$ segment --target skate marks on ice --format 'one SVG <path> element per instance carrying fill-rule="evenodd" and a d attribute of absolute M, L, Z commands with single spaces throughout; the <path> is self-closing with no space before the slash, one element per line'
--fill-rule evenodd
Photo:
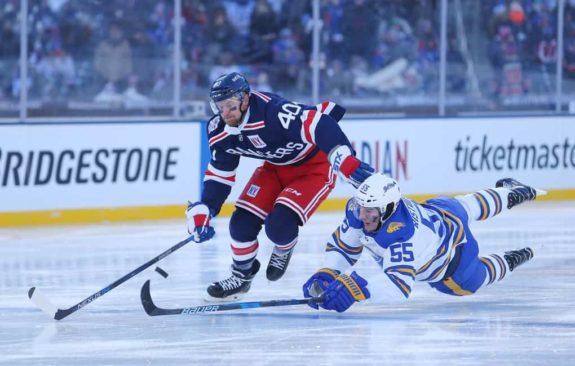
<path fill-rule="evenodd" d="M 158 264 L 170 275 L 165 280 L 150 268 L 89 306 L 61 322 L 49 319 L 27 299 L 28 288 L 33 285 L 40 287 L 58 307 L 67 307 L 153 257 L 180 239 L 184 221 L 75 226 L 63 228 L 0 230 L 0 269 L 0 364 L 13 365 L 175 365 L 203 364 L 264 365 L 281 364 L 304 365 L 443 364 L 447 361 L 463 365 L 476 365 L 490 363 L 534 365 L 547 364 L 570 365 L 575 353 L 575 280 L 575 210 L 573 204 L 532 204 L 496 219 L 476 224 L 475 229 L 482 253 L 532 245 L 536 257 L 504 281 L 470 297 L 458 298 L 443 295 L 419 282 L 414 289 L 413 298 L 401 306 L 356 305 L 344 314 L 321 312 L 302 306 L 240 310 L 190 317 L 148 317 L 138 299 L 144 280 L 151 279 L 155 303 L 166 307 L 201 304 L 206 285 L 228 273 L 229 257 L 226 219 L 216 220 L 217 236 L 212 242 L 187 246 Z M 339 222 L 340 215 L 316 215 L 304 228 L 289 269 L 282 280 L 273 283 L 258 275 L 250 292 L 242 301 L 268 300 L 301 297 L 301 285 L 321 263 L 324 241 Z M 265 265 L 272 250 L 264 238 L 258 256 Z M 361 260 L 362 269 L 370 278 L 377 269 L 369 260 Z"/>

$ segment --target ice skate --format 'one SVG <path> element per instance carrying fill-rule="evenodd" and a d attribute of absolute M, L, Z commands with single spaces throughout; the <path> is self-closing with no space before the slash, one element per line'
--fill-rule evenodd
<path fill-rule="evenodd" d="M 274 247 L 268 266 L 266 270 L 266 276 L 268 280 L 272 281 L 276 281 L 280 279 L 284 274 L 289 264 L 294 248 L 293 246 L 289 251 L 282 254 L 278 254 L 276 247 Z"/>
<path fill-rule="evenodd" d="M 522 249 L 505 252 L 504 258 L 507 262 L 509 266 L 510 271 L 513 271 L 517 267 L 533 258 L 534 254 L 531 248 L 527 247 Z"/>
<path fill-rule="evenodd" d="M 524 202 L 534 200 L 538 196 L 547 194 L 547 192 L 543 190 L 534 188 L 530 186 L 525 185 L 516 180 L 512 178 L 504 178 L 496 181 L 496 187 L 501 189 L 501 187 L 510 189 L 511 191 L 508 196 L 508 210 L 515 206 Z"/>
<path fill-rule="evenodd" d="M 229 278 L 211 284 L 207 289 L 208 296 L 206 300 L 213 301 L 231 301 L 240 299 L 243 295 L 249 291 L 253 279 L 259 270 L 260 264 L 257 258 L 250 269 L 246 270 L 242 270 L 235 268 L 232 264 L 231 268 L 232 274 Z"/>

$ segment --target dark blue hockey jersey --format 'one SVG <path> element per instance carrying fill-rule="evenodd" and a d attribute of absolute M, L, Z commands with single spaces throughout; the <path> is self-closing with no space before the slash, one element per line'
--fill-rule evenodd
<path fill-rule="evenodd" d="M 251 91 L 249 107 L 239 127 L 229 127 L 218 114 L 209 120 L 207 128 L 211 158 L 204 177 L 204 189 L 202 193 L 202 202 L 208 206 L 214 216 L 219 212 L 235 181 L 235 172 L 242 156 L 265 160 L 272 164 L 281 165 L 299 165 L 308 160 L 321 150 L 327 154 L 337 145 L 347 145 L 351 148 L 351 144 L 337 123 L 345 113 L 345 108 L 331 102 L 325 102 L 317 106 L 308 106 L 292 102 L 272 93 Z"/>

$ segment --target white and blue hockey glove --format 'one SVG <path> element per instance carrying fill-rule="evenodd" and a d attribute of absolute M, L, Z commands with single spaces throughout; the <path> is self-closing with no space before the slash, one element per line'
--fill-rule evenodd
<path fill-rule="evenodd" d="M 374 169 L 369 165 L 356 158 L 349 147 L 345 145 L 340 145 L 331 152 L 329 156 L 329 160 L 334 170 L 347 181 L 356 188 L 366 179 L 374 173 Z"/>
<path fill-rule="evenodd" d="M 334 310 L 341 313 L 345 311 L 356 302 L 365 300 L 370 298 L 370 294 L 366 286 L 367 286 L 368 282 L 354 271 L 351 275 L 343 274 L 339 276 L 328 286 L 323 295 L 323 303 L 319 305 L 326 310 Z"/>
<path fill-rule="evenodd" d="M 188 202 L 188 206 L 186 212 L 188 223 L 188 233 L 193 236 L 192 240 L 197 243 L 201 243 L 210 239 L 215 235 L 215 230 L 210 224 L 210 220 L 212 216 L 208 206 L 200 202 L 196 202 L 194 203 Z"/>
<path fill-rule="evenodd" d="M 303 286 L 303 291 L 304 297 L 308 298 L 313 297 L 320 297 L 330 284 L 337 278 L 340 273 L 339 271 L 326 268 L 322 268 L 317 272 L 309 278 Z M 307 305 L 315 309 L 318 309 L 318 303 L 310 303 Z"/>

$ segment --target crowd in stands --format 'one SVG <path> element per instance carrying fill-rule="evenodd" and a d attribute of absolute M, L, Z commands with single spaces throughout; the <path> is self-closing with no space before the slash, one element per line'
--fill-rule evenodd
<path fill-rule="evenodd" d="M 488 56 L 495 73 L 492 91 L 495 96 L 514 96 L 532 93 L 551 93 L 555 91 L 555 80 L 558 52 L 558 41 L 557 37 L 558 23 L 558 0 L 491 0 L 482 2 L 484 26 L 490 40 Z M 565 79 L 575 79 L 575 0 L 566 0 L 564 23 L 564 52 L 561 62 Z"/>
<path fill-rule="evenodd" d="M 96 101 L 122 100 L 127 92 L 137 100 L 170 98 L 173 74 L 172 62 L 174 34 L 172 25 L 174 10 L 173 0 L 29 0 L 29 78 L 27 82 L 31 97 L 55 101 L 82 96 L 93 96 Z M 309 89 L 313 18 L 310 0 L 183 0 L 182 71 L 184 93 L 195 96 L 203 94 L 210 81 L 220 74 L 234 69 L 246 73 L 255 86 L 286 93 L 305 94 Z M 321 0 L 322 78 L 323 92 L 341 95 L 380 93 L 398 89 L 430 91 L 436 89 L 438 52 L 436 26 L 427 0 Z M 0 12 L 2 45 L 0 56 L 3 68 L 0 96 L 16 98 L 18 94 L 19 20 L 19 0 L 7 0 Z M 379 81 L 374 85 L 372 75 Z"/>
<path fill-rule="evenodd" d="M 73 99 L 101 102 L 146 102 L 150 100 L 170 100 L 173 87 L 174 0 L 29 0 L 29 78 L 26 82 L 31 98 L 55 102 Z M 313 23 L 311 0 L 182 0 L 183 29 L 182 34 L 182 90 L 185 98 L 203 99 L 211 81 L 220 74 L 234 70 L 245 73 L 255 88 L 294 96 L 309 95 L 311 80 L 312 29 Z M 437 95 L 439 76 L 439 0 L 321 0 L 321 93 L 328 96 L 415 95 Z M 493 93 L 512 95 L 533 89 L 533 84 L 551 88 L 550 79 L 534 82 L 523 76 L 527 70 L 537 69 L 541 77 L 553 73 L 556 54 L 557 0 L 489 0 L 481 2 L 489 43 L 485 52 L 495 72 Z M 19 0 L 3 0 L 0 10 L 0 99 L 17 99 L 21 85 L 18 71 L 19 43 Z M 468 86 L 465 57 L 460 49 L 455 28 L 450 26 L 447 46 L 448 74 L 448 93 L 464 92 Z M 575 74 L 575 0 L 567 0 L 566 14 L 564 71 L 572 78 Z"/>

